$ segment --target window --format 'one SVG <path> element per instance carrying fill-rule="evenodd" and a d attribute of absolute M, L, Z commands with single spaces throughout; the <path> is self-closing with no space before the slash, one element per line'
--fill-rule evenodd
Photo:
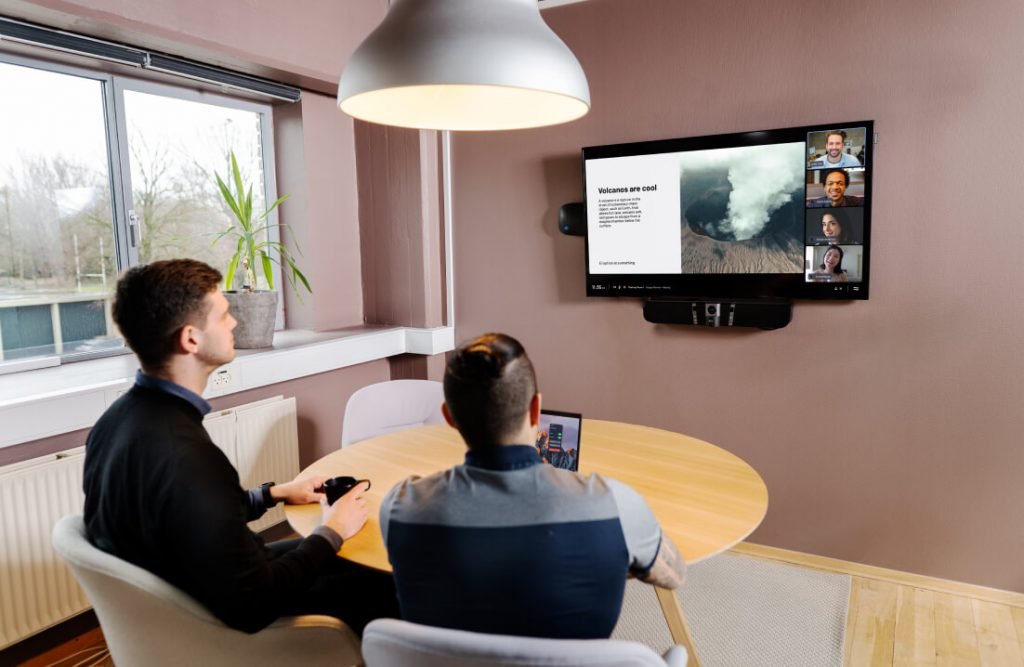
<path fill-rule="evenodd" d="M 48 356 L 50 363 L 122 347 L 109 312 L 117 274 L 131 265 L 175 257 L 193 257 L 224 270 L 233 249 L 226 243 L 212 245 L 217 233 L 231 222 L 215 183 L 214 172 L 226 175 L 229 151 L 234 151 L 245 177 L 257 185 L 252 196 L 257 210 L 276 198 L 273 168 L 270 106 L 156 83 L 0 55 L 0 90 L 5 91 L 0 109 L 0 373 L 5 361 Z"/>
<path fill-rule="evenodd" d="M 226 107 L 134 90 L 125 90 L 123 95 L 127 128 L 128 159 L 130 164 L 132 209 L 139 224 L 138 260 L 142 262 L 185 256 L 200 259 L 218 267 L 226 267 L 233 250 L 227 243 L 211 247 L 211 241 L 230 221 L 212 174 L 218 171 L 227 181 L 229 152 L 234 151 L 244 177 L 261 186 L 254 189 L 254 209 L 265 209 L 265 188 L 263 170 L 261 114 L 253 111 Z"/>

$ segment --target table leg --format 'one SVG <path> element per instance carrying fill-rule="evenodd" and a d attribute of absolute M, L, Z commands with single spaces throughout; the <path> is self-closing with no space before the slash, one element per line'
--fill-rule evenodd
<path fill-rule="evenodd" d="M 700 661 L 697 654 L 691 633 L 675 591 L 658 587 L 654 588 L 674 642 L 684 647 L 689 654 L 688 667 L 700 667 Z"/>

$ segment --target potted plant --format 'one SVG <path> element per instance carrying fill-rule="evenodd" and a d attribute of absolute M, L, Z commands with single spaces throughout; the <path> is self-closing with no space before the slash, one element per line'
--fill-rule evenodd
<path fill-rule="evenodd" d="M 243 180 L 235 154 L 230 151 L 230 172 L 225 179 L 215 173 L 217 186 L 233 217 L 231 224 L 218 234 L 212 244 L 228 239 L 234 242 L 235 250 L 229 262 L 224 281 L 224 293 L 230 304 L 230 312 L 238 322 L 234 335 L 236 348 L 259 348 L 272 346 L 278 295 L 274 288 L 273 263 L 280 264 L 298 296 L 300 284 L 311 293 L 311 288 L 306 276 L 297 268 L 293 255 L 282 243 L 269 239 L 268 230 L 284 225 L 267 223 L 266 219 L 289 195 L 280 197 L 260 215 L 254 215 L 252 200 L 252 184 Z M 259 275 L 264 277 L 268 289 L 257 289 Z"/>

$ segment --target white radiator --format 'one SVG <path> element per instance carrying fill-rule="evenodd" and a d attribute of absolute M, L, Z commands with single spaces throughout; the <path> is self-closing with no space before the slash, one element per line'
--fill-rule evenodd
<path fill-rule="evenodd" d="M 264 482 L 288 482 L 299 473 L 297 422 L 295 399 L 279 396 L 208 415 L 204 424 L 214 441 L 227 455 L 238 471 L 243 488 L 252 488 Z M 269 511 L 260 519 L 249 524 L 251 529 L 258 532 L 283 521 L 285 517 L 283 507 L 279 505 Z"/>
<path fill-rule="evenodd" d="M 81 448 L 0 468 L 0 650 L 89 608 L 89 602 L 69 571 L 50 546 L 52 526 L 64 515 L 82 512 L 84 500 L 82 489 L 82 471 L 85 448 Z"/>
<path fill-rule="evenodd" d="M 51 528 L 63 515 L 83 512 L 82 482 L 84 447 L 15 464 L 0 468 L 0 650 L 90 608 L 88 600 L 63 562 L 51 548 Z M 208 415 L 204 423 L 214 442 L 238 469 L 243 487 L 249 488 L 266 481 L 286 482 L 295 477 L 299 469 L 295 398 L 276 397 Z M 253 530 L 259 531 L 284 520 L 283 509 L 279 506 L 249 525 Z"/>

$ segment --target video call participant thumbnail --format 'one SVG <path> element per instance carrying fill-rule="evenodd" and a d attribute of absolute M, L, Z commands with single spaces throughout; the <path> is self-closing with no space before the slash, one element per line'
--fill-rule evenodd
<path fill-rule="evenodd" d="M 831 130 L 825 133 L 825 149 L 824 154 L 811 160 L 808 166 L 810 168 L 837 168 L 858 167 L 862 166 L 862 161 L 846 151 L 847 134 L 845 130 Z"/>
<path fill-rule="evenodd" d="M 813 247 L 807 248 L 807 264 L 810 269 L 805 279 L 809 282 L 829 282 L 833 283 L 858 282 L 862 281 L 861 268 L 863 246 L 845 246 L 832 245 L 825 247 Z"/>
<path fill-rule="evenodd" d="M 862 243 L 863 231 L 863 211 L 859 208 L 831 208 L 826 210 L 814 209 L 808 209 L 806 219 L 806 242 L 810 245 L 835 245 L 858 244 Z"/>
<path fill-rule="evenodd" d="M 839 282 L 847 282 L 848 278 L 847 271 L 842 268 L 843 251 L 839 246 L 834 245 L 828 247 L 822 258 L 821 262 L 818 266 L 818 270 L 812 273 L 812 279 L 816 281 Z"/>
<path fill-rule="evenodd" d="M 807 200 L 807 208 L 864 206 L 864 197 L 845 195 L 850 183 L 850 175 L 845 169 L 834 169 L 824 172 L 822 182 L 825 195 Z"/>

